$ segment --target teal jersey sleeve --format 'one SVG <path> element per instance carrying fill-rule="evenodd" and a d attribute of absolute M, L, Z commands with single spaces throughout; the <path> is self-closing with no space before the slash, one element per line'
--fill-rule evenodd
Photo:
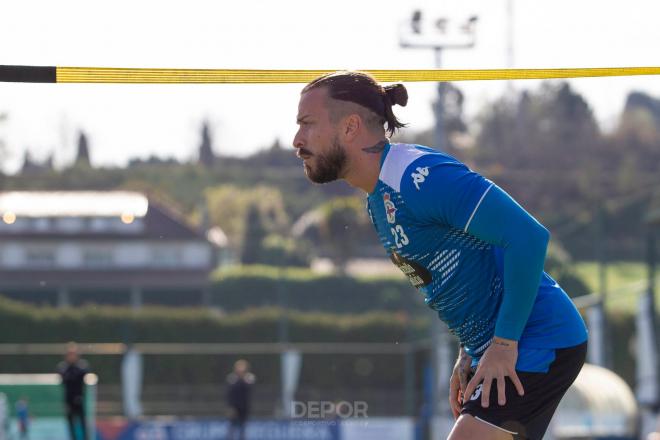
<path fill-rule="evenodd" d="M 406 169 L 401 182 L 401 190 L 406 203 L 415 211 L 418 222 L 439 223 L 462 231 L 503 250 L 503 273 L 504 291 L 495 326 L 495 336 L 519 341 L 532 309 L 541 279 L 549 235 L 548 231 L 498 186 L 454 159 L 444 155 L 428 155 L 414 162 Z"/>
<path fill-rule="evenodd" d="M 475 212 L 467 232 L 477 237 L 502 247 L 504 251 L 504 293 L 495 328 L 495 336 L 515 340 L 519 340 L 531 312 L 541 279 L 549 237 L 549 232 L 506 193 L 495 185 L 488 192 Z"/>

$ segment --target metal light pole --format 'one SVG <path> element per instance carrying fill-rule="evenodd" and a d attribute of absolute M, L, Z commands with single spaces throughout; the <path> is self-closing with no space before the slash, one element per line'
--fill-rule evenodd
<path fill-rule="evenodd" d="M 418 10 L 413 13 L 411 20 L 401 26 L 399 34 L 400 47 L 414 49 L 432 49 L 434 52 L 436 69 L 442 67 L 442 50 L 470 49 L 474 47 L 476 42 L 476 30 L 477 16 L 471 16 L 458 26 L 452 27 L 449 19 L 445 17 L 439 17 L 432 23 L 427 23 L 423 18 L 422 12 Z M 445 83 L 438 82 L 438 99 L 434 107 L 436 118 L 435 147 L 443 151 L 446 147 L 446 136 L 444 132 L 444 111 L 443 104 Z"/>
<path fill-rule="evenodd" d="M 594 208 L 595 218 L 593 231 L 594 237 L 593 236 L 595 254 L 598 265 L 598 292 L 600 299 L 598 303 L 587 310 L 587 320 L 590 334 L 590 338 L 587 358 L 588 362 L 606 368 L 609 366 L 608 357 L 608 348 L 606 343 L 607 337 L 607 323 L 605 309 L 607 300 L 606 253 L 605 209 L 601 200 L 597 200 Z"/>
<path fill-rule="evenodd" d="M 434 51 L 436 68 L 441 68 L 442 52 L 447 49 L 469 49 L 475 46 L 476 39 L 475 27 L 477 20 L 477 16 L 471 16 L 455 28 L 451 27 L 451 21 L 445 17 L 436 18 L 432 23 L 427 23 L 423 18 L 422 12 L 418 10 L 413 13 L 410 21 L 402 25 L 400 29 L 400 44 L 402 48 L 423 49 L 430 49 Z M 439 319 L 433 318 L 431 326 L 432 351 L 431 355 L 432 371 L 431 414 L 432 414 L 430 430 L 432 439 L 446 438 L 450 431 L 452 424 L 451 410 L 448 403 L 449 381 L 453 366 L 452 348 L 450 344 L 450 336 L 447 328 Z M 445 83 L 439 82 L 437 88 L 438 97 L 434 107 L 436 117 L 435 132 L 435 147 L 441 150 L 446 150 L 446 136 L 444 124 L 444 101 Z"/>
<path fill-rule="evenodd" d="M 637 386 L 636 395 L 641 408 L 641 436 L 645 436 L 656 429 L 657 419 L 660 409 L 660 376 L 659 372 L 660 360 L 658 356 L 658 341 L 657 337 L 655 291 L 657 258 L 656 251 L 657 240 L 660 229 L 660 194 L 652 205 L 651 209 L 646 218 L 647 234 L 647 248 L 648 282 L 645 294 L 640 298 L 637 320 Z"/>

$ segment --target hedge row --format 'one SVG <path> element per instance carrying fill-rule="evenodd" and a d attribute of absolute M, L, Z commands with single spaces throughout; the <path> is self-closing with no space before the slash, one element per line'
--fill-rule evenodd
<path fill-rule="evenodd" d="M 5 342 L 60 342 L 72 339 L 93 342 L 113 342 L 130 340 L 136 342 L 276 342 L 282 316 L 286 317 L 291 342 L 321 342 L 330 341 L 375 342 L 402 341 L 410 324 L 416 333 L 420 327 L 419 320 L 409 321 L 407 313 L 378 311 L 357 315 L 323 313 L 319 312 L 287 311 L 274 307 L 249 309 L 234 313 L 222 313 L 212 308 L 192 307 L 171 308 L 156 306 L 145 307 L 137 311 L 126 307 L 89 305 L 77 308 L 61 309 L 47 306 L 38 307 L 0 297 L 0 332 Z"/>
<path fill-rule="evenodd" d="M 60 309 L 49 307 L 35 307 L 0 297 L 0 330 L 5 343 L 62 343 L 74 339 L 84 347 L 84 343 L 113 342 L 277 342 L 282 318 L 286 317 L 290 342 L 363 342 L 396 343 L 426 337 L 428 316 L 412 319 L 400 312 L 373 312 L 360 315 L 334 314 L 293 311 L 285 312 L 276 308 L 253 309 L 230 314 L 222 314 L 212 309 L 147 307 L 137 312 L 124 307 L 106 306 L 88 306 L 72 309 Z M 146 383 L 206 383 L 219 381 L 220 375 L 226 374 L 236 356 L 197 356 L 151 355 L 146 357 Z M 332 381 L 336 374 L 349 374 L 356 357 L 310 356 L 306 363 L 309 378 L 317 377 L 319 383 Z M 39 356 L 9 355 L 0 364 L 0 372 L 51 372 L 60 357 L 54 356 Z M 358 362 L 357 371 L 373 377 L 376 383 L 384 383 L 390 380 L 393 374 L 400 374 L 403 360 L 394 369 L 392 360 L 382 356 Z M 90 356 L 94 369 L 105 383 L 119 383 L 119 356 Z M 258 370 L 265 379 L 275 384 L 279 383 L 279 360 L 277 356 L 252 356 L 259 366 Z M 363 373 L 371 369 L 370 365 L 380 365 L 377 375 Z"/>
<path fill-rule="evenodd" d="M 148 307 L 136 312 L 127 308 L 108 306 L 90 306 L 66 310 L 49 307 L 33 307 L 0 297 L 0 331 L 5 343 L 65 342 L 73 339 L 82 342 L 114 342 L 123 341 L 146 342 L 276 342 L 283 310 L 274 307 L 246 310 L 241 312 L 222 314 L 212 309 Z M 358 315 L 289 311 L 287 315 L 289 340 L 293 342 L 366 342 L 395 343 L 403 341 L 425 339 L 428 335 L 428 322 L 433 313 L 414 314 L 414 320 L 399 312 L 374 312 Z M 305 357 L 302 379 L 319 384 L 366 384 L 389 384 L 403 375 L 403 356 L 361 356 L 315 355 Z M 146 357 L 147 370 L 145 381 L 153 383 L 205 383 L 218 381 L 228 370 L 236 356 L 183 356 L 163 355 Z M 623 313 L 612 313 L 608 318 L 609 324 L 610 356 L 614 370 L 634 385 L 635 364 L 631 346 L 635 329 L 634 316 Z M 59 357 L 8 355 L 0 364 L 0 372 L 51 372 Z M 105 384 L 118 382 L 119 358 L 110 356 L 93 356 L 92 362 Z M 272 356 L 247 356 L 260 366 L 257 370 L 265 381 L 275 385 L 279 383 L 279 359 Z"/>
<path fill-rule="evenodd" d="M 426 310 L 422 295 L 414 289 L 402 274 L 374 277 L 351 277 L 336 275 L 319 275 L 307 269 L 293 268 L 280 268 L 269 266 L 239 266 L 215 272 L 211 277 L 210 292 L 211 304 L 227 312 L 241 311 L 246 309 L 276 306 L 296 310 L 354 314 L 375 311 L 406 311 L 412 313 L 422 313 Z M 202 304 L 204 296 L 200 290 L 144 290 L 143 303 L 181 307 Z M 96 304 L 120 305 L 130 303 L 130 290 L 97 289 L 93 291 L 75 290 L 70 291 L 70 299 L 73 305 Z M 5 293 L 13 298 L 37 304 L 56 304 L 56 291 L 44 291 Z M 557 278 L 566 291 L 575 296 L 588 293 L 582 282 L 568 271 L 560 271 Z"/>
<path fill-rule="evenodd" d="M 259 307 L 277 306 L 304 311 L 318 311 L 336 313 L 363 313 L 376 310 L 389 311 L 424 309 L 423 298 L 410 284 L 403 275 L 380 277 L 355 277 L 317 274 L 308 269 L 282 268 L 267 266 L 239 266 L 217 271 L 210 278 L 210 289 L 211 303 L 225 311 L 230 312 Z M 192 306 L 201 304 L 204 297 L 201 290 L 165 289 L 146 289 L 143 293 L 143 302 L 147 304 L 171 306 Z M 88 304 L 121 305 L 130 304 L 130 290 L 123 289 L 70 290 L 70 302 L 77 306 Z M 14 299 L 42 305 L 55 305 L 57 301 L 56 290 L 41 289 L 37 291 L 9 291 L 4 294 Z"/>
<path fill-rule="evenodd" d="M 358 277 L 350 277 L 338 275 L 319 275 L 307 269 L 283 268 L 268 266 L 240 266 L 218 271 L 211 277 L 211 292 L 213 303 L 227 311 L 236 311 L 250 307 L 279 306 L 307 311 L 321 311 L 337 313 L 362 313 L 376 310 L 401 311 L 424 308 L 422 295 L 415 290 L 404 276 Z"/>

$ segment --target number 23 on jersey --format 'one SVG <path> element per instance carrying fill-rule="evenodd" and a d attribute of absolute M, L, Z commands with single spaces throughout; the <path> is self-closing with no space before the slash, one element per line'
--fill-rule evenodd
<path fill-rule="evenodd" d="M 400 225 L 396 225 L 390 229 L 392 234 L 393 234 L 395 242 L 397 248 L 401 248 L 404 246 L 409 244 L 409 240 L 407 236 L 404 231 L 403 227 Z"/>

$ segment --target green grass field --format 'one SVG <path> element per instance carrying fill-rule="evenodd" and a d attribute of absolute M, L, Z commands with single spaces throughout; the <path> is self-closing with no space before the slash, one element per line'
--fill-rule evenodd
<path fill-rule="evenodd" d="M 606 306 L 611 310 L 630 312 L 636 311 L 639 298 L 641 294 L 645 291 L 647 284 L 647 265 L 643 262 L 614 262 L 607 265 L 606 272 L 606 287 L 608 294 Z M 598 292 L 599 288 L 599 276 L 597 263 L 593 262 L 577 262 L 574 267 L 577 273 L 587 284 L 593 292 Z M 656 277 L 656 304 L 660 305 L 660 273 Z"/>

